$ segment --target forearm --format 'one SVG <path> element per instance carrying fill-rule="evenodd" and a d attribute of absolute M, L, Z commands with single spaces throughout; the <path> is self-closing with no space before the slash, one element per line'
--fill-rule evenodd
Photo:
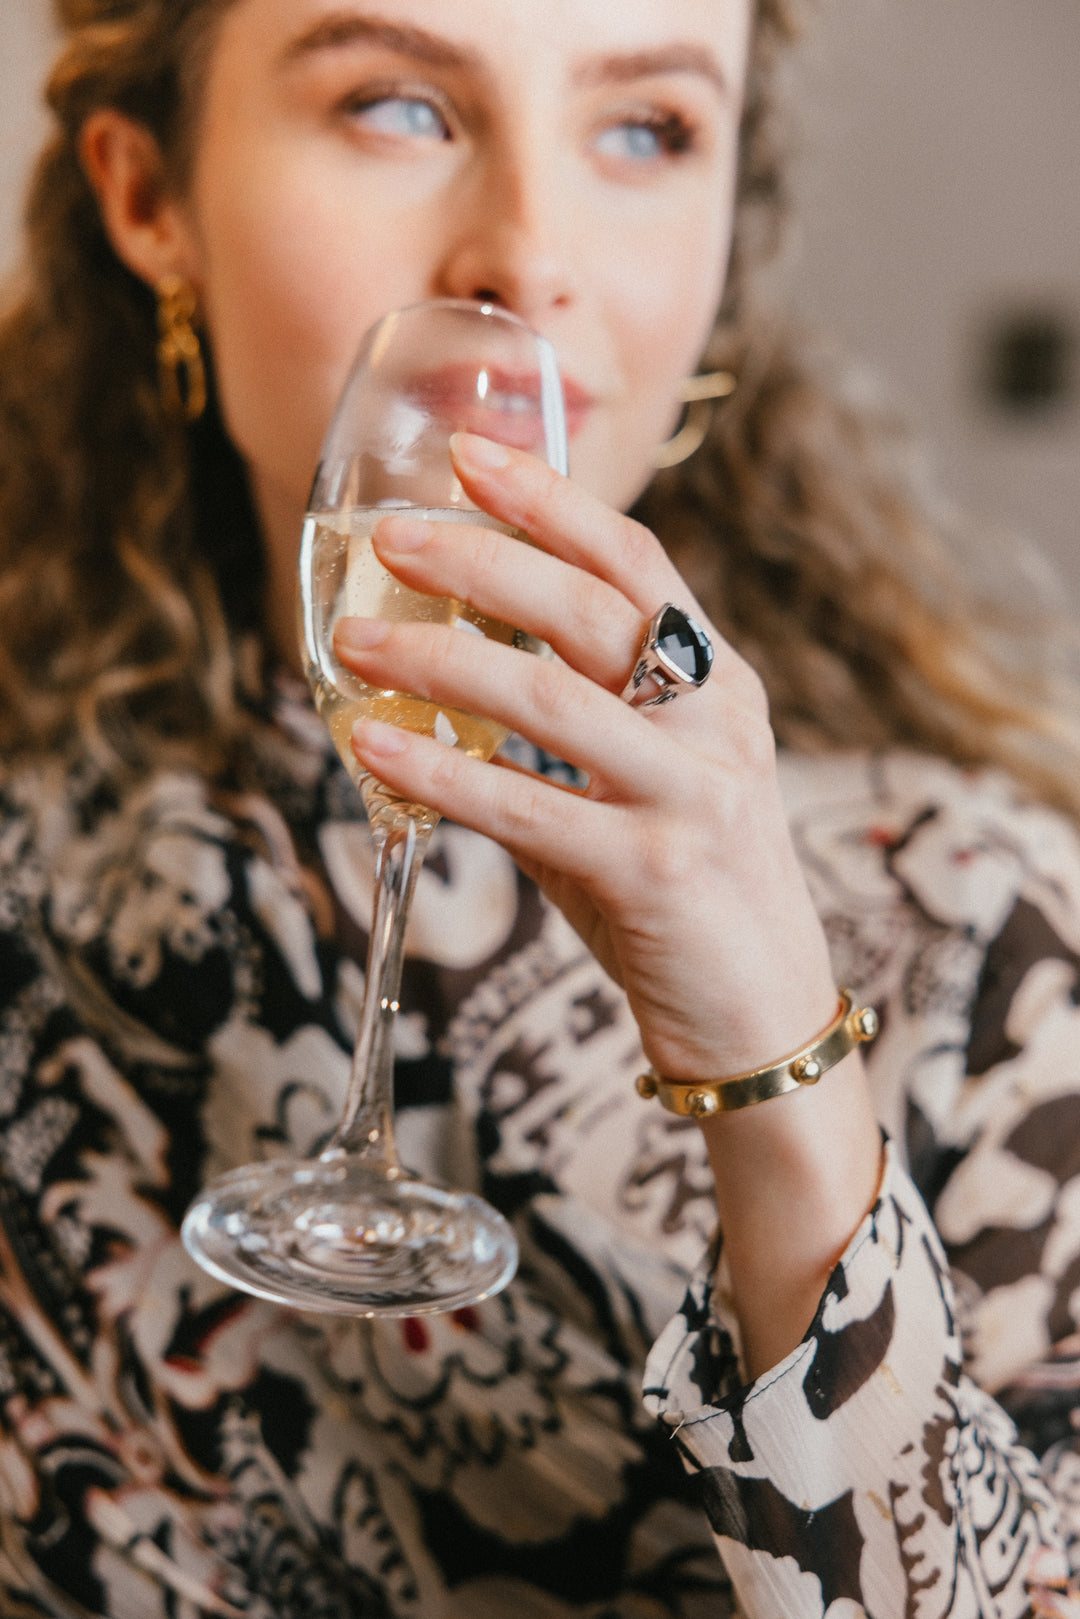
<path fill-rule="evenodd" d="M 881 1175 L 881 1135 L 871 1107 L 860 1054 L 854 1051 L 816 1085 L 709 1121 L 703 1126 L 714 1173 L 727 1270 L 741 1332 L 744 1367 L 748 1379 L 756 1377 L 787 1355 L 802 1339 L 813 1318 L 830 1273 L 876 1197 Z"/>

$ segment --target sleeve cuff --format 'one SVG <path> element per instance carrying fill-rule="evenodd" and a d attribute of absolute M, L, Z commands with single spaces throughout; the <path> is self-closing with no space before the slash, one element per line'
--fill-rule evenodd
<path fill-rule="evenodd" d="M 647 1364 L 644 1395 L 649 1408 L 671 1431 L 689 1468 L 700 1475 L 704 1504 L 747 1614 L 820 1615 L 839 1597 L 866 1604 L 872 1612 L 891 1613 L 934 1538 L 956 1514 L 949 1488 L 931 1482 L 950 1467 L 945 1453 L 956 1441 L 962 1365 L 946 1262 L 929 1214 L 889 1143 L 879 1196 L 836 1266 L 806 1337 L 784 1360 L 749 1385 L 741 1377 L 736 1323 L 723 1298 L 713 1254 L 695 1275 L 681 1310 L 658 1339 Z"/>

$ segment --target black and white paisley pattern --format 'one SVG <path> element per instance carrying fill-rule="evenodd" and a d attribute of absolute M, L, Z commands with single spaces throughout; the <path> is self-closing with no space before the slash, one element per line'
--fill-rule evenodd
<path fill-rule="evenodd" d="M 1080 1542 L 1080 1449 L 1073 1420 L 1080 1380 L 1080 1025 L 1080 848 L 1059 819 L 1015 803 L 1005 784 L 919 758 L 784 760 L 784 787 L 797 843 L 834 948 L 838 977 L 883 1014 L 870 1072 L 892 1147 L 879 1202 L 837 1269 L 807 1339 L 781 1367 L 745 1388 L 719 1251 L 694 1274 L 715 1222 L 699 1134 L 634 1095 L 639 1041 L 622 996 L 500 851 L 456 827 L 441 827 L 419 884 L 406 968 L 397 1070 L 403 1151 L 420 1168 L 481 1189 L 514 1220 L 523 1248 L 522 1274 L 500 1298 L 453 1316 L 371 1324 L 277 1311 L 212 1283 L 183 1254 L 176 1227 L 199 1181 L 225 1164 L 319 1145 L 340 1107 L 360 992 L 372 861 L 355 794 L 304 702 L 286 694 L 261 759 L 262 789 L 239 795 L 166 774 L 130 791 L 58 763 L 4 778 L 0 800 L 0 1612 L 15 1619 L 193 1619 L 204 1614 L 276 1619 L 680 1619 L 1020 1615 L 1080 1616 L 1070 1578 Z"/>
<path fill-rule="evenodd" d="M 790 1619 L 958 1619 L 1036 1615 L 1080 1619 L 1080 1588 L 1072 1584 L 1080 1529 L 1077 1350 L 1076 1244 L 1080 1242 L 1079 1031 L 1075 1006 L 1080 850 L 1072 830 L 1045 810 L 1019 805 L 1000 778 L 970 777 L 926 759 L 898 756 L 877 760 L 784 761 L 786 796 L 797 843 L 833 947 L 838 978 L 877 1007 L 883 1023 L 869 1068 L 880 1116 L 891 1132 L 879 1201 L 843 1256 L 803 1344 L 749 1388 L 739 1376 L 735 1321 L 725 1301 L 723 1251 L 705 1265 L 651 1356 L 645 1395 L 702 1481 L 705 1503 L 746 1615 Z"/>

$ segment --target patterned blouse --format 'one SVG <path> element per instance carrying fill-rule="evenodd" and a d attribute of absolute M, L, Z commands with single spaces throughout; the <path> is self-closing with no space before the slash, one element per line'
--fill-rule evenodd
<path fill-rule="evenodd" d="M 794 835 L 844 982 L 883 1018 L 868 1066 L 890 1153 L 880 1199 L 835 1271 L 805 1341 L 769 1374 L 745 1386 L 700 1134 L 633 1093 L 641 1049 L 624 1001 L 571 931 L 492 843 L 444 824 L 419 881 L 403 990 L 397 1079 L 402 1155 L 419 1169 L 483 1191 L 516 1224 L 521 1273 L 497 1299 L 450 1316 L 371 1322 L 282 1311 L 231 1292 L 193 1266 L 176 1235 L 186 1204 L 206 1176 L 252 1158 L 315 1150 L 340 1109 L 357 1009 L 374 862 L 355 793 L 304 705 L 287 701 L 261 762 L 262 790 L 231 796 L 165 773 L 128 792 L 56 761 L 0 783 L 0 1605 L 4 1619 L 568 1619 L 946 1619 L 1080 1615 L 1069 1569 L 1080 1538 L 1080 1008 L 1080 843 L 1061 819 L 1017 802 L 1006 783 L 914 756 L 785 758 L 782 777 Z"/>

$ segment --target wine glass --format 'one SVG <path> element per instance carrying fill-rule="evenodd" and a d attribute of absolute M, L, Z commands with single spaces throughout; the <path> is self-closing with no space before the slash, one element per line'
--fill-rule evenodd
<path fill-rule="evenodd" d="M 404 692 L 374 689 L 340 666 L 331 641 L 336 620 L 354 614 L 449 624 L 536 653 L 548 652 L 542 643 L 456 599 L 430 597 L 402 586 L 381 566 L 370 539 L 382 514 L 405 507 L 445 522 L 468 522 L 512 532 L 470 503 L 454 473 L 447 441 L 460 428 L 539 454 L 560 472 L 567 468 L 563 400 L 554 351 L 518 318 L 493 305 L 439 299 L 388 314 L 366 335 L 328 433 L 303 530 L 300 566 L 300 641 L 315 702 L 364 800 L 376 849 L 376 891 L 362 1011 L 343 1119 L 328 1144 L 312 1160 L 273 1159 L 228 1172 L 204 1188 L 189 1210 L 181 1230 L 187 1250 L 213 1275 L 260 1297 L 315 1310 L 364 1315 L 408 1315 L 457 1309 L 498 1292 L 517 1269 L 517 1246 L 509 1224 L 481 1198 L 420 1179 L 400 1165 L 393 1137 L 393 1040 L 408 906 L 437 813 L 399 797 L 359 766 L 348 740 L 357 717 L 371 716 L 424 733 L 486 760 L 507 735 L 495 722 Z"/>

